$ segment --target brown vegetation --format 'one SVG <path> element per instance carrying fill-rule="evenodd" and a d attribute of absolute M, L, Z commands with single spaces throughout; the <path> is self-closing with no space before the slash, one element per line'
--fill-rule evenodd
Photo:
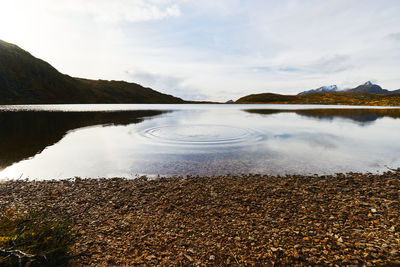
<path fill-rule="evenodd" d="M 237 100 L 235 103 L 246 104 L 254 103 L 267 104 L 311 104 L 334 105 L 356 105 L 379 106 L 400 106 L 400 94 L 383 95 L 383 94 L 358 93 L 346 92 L 331 92 L 329 93 L 315 93 L 304 95 L 283 95 L 267 93 L 261 94 L 256 94 L 243 97 Z"/>

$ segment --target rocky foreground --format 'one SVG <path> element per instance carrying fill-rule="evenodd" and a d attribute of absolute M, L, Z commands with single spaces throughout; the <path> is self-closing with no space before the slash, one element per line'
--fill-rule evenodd
<path fill-rule="evenodd" d="M 9 181 L 0 183 L 0 204 L 50 209 L 55 215 L 71 219 L 77 236 L 73 249 L 76 254 L 84 252 L 84 256 L 75 259 L 73 264 L 94 266 L 143 264 L 150 265 L 239 265 L 270 264 L 285 265 L 289 264 L 308 265 L 371 265 L 400 264 L 400 171 L 392 171 L 381 175 L 352 173 L 333 176 L 293 176 L 279 177 L 252 175 L 236 176 L 145 179 L 79 179 L 56 181 Z"/>

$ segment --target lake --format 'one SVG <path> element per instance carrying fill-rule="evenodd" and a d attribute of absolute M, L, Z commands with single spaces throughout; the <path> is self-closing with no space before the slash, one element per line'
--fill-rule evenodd
<path fill-rule="evenodd" d="M 302 105 L 232 105 L 187 104 L 181 105 L 56 105 L 0 106 L 0 179 L 58 179 L 76 177 L 136 177 L 142 175 L 156 176 L 189 175 L 216 175 L 249 173 L 281 175 L 290 174 L 332 174 L 340 172 L 380 172 L 400 167 L 400 109 L 396 108 Z"/>

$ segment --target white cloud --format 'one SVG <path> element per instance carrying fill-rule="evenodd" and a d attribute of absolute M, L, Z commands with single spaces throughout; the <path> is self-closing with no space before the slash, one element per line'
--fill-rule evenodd
<path fill-rule="evenodd" d="M 400 69 L 399 29 L 400 25 L 400 6 L 397 0 L 327 0 L 322 2 L 318 0 L 288 0 L 276 1 L 254 0 L 250 1 L 232 0 L 59 0 L 1 0 L 0 19 L 0 38 L 18 45 L 50 63 L 63 72 L 74 76 L 100 79 L 126 79 L 152 87 L 157 90 L 189 99 L 199 98 L 224 101 L 251 93 L 267 92 L 292 93 L 331 84 L 349 87 L 374 79 L 383 87 L 389 89 L 400 89 L 398 74 Z"/>
<path fill-rule="evenodd" d="M 327 74 L 340 72 L 345 71 L 353 67 L 348 63 L 351 62 L 351 57 L 350 57 L 346 55 L 333 55 L 335 56 L 324 57 L 312 62 L 309 64 L 303 67 L 305 71 L 308 71 L 314 73 L 325 73 Z"/>
<path fill-rule="evenodd" d="M 196 88 L 190 85 L 186 82 L 185 78 L 179 77 L 153 73 L 141 71 L 136 71 L 132 72 L 127 70 L 126 74 L 127 73 L 130 79 L 144 86 L 153 88 L 157 88 L 164 93 L 171 94 L 178 97 L 182 98 L 186 100 L 203 100 L 207 98 L 207 96 L 203 94 Z"/>
<path fill-rule="evenodd" d="M 181 15 L 180 6 L 172 1 L 139 0 L 84 0 L 86 1 L 73 0 L 77 7 L 81 6 L 83 7 L 83 11 L 92 16 L 97 20 L 108 22 L 117 22 L 121 21 L 134 22 L 142 21 L 159 20 L 170 17 L 178 17 Z M 69 0 L 69 5 L 71 5 L 71 0 Z"/>
<path fill-rule="evenodd" d="M 13 16 L 19 16 L 23 14 L 30 16 L 32 15 L 40 20 L 39 14 L 47 17 L 52 14 L 70 18 L 77 17 L 81 18 L 86 16 L 98 21 L 107 22 L 135 22 L 155 20 L 160 20 L 171 17 L 178 17 L 181 15 L 180 2 L 171 0 L 56 0 L 5 0 L 2 4 L 2 9 L 5 15 L 11 11 Z"/>
<path fill-rule="evenodd" d="M 399 41 L 400 41 L 400 32 L 396 32 L 398 33 L 392 33 L 388 35 L 388 37 L 394 40 Z"/>

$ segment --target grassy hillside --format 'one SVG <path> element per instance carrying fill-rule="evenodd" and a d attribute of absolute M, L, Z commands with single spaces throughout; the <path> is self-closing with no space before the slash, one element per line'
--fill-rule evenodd
<path fill-rule="evenodd" d="M 340 92 L 333 92 L 329 93 L 315 93 L 304 95 L 284 95 L 268 93 L 248 95 L 237 100 L 235 103 L 253 103 L 276 104 L 311 104 L 352 105 L 388 106 L 400 106 L 400 94 L 383 95 L 364 93 Z"/>
<path fill-rule="evenodd" d="M 34 57 L 29 53 L 15 45 L 0 40 L 0 104 L 36 104 L 59 103 L 184 103 L 182 99 L 158 92 L 135 83 L 131 83 L 120 81 L 115 81 L 93 80 L 74 78 L 59 72 L 47 62 Z"/>

